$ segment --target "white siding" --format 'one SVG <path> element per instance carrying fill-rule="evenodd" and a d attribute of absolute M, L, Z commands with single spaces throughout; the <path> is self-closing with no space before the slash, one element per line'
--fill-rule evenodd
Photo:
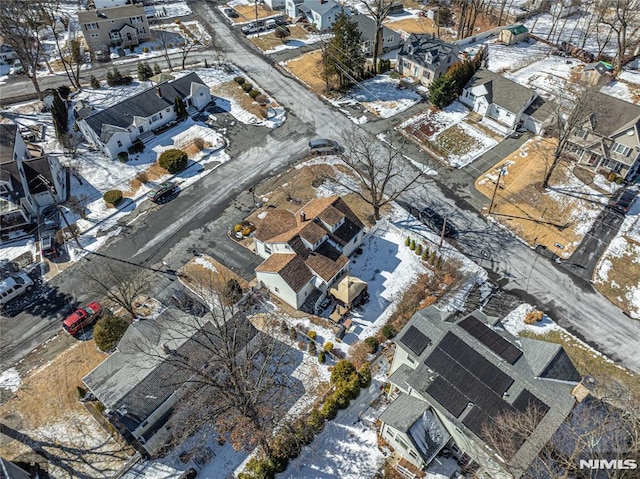
<path fill-rule="evenodd" d="M 257 279 L 262 282 L 269 291 L 291 306 L 295 309 L 298 309 L 302 304 L 308 295 L 314 288 L 313 282 L 310 281 L 297 293 L 276 273 L 265 272 L 257 271 L 256 274 Z"/>

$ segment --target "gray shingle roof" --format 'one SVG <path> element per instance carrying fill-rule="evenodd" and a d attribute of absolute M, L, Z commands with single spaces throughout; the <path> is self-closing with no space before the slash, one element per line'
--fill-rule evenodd
<path fill-rule="evenodd" d="M 12 462 L 0 457 L 0 477 L 3 479 L 28 479 L 32 476 L 18 466 Z"/>
<path fill-rule="evenodd" d="M 524 113 L 525 114 L 539 121 L 543 122 L 554 118 L 554 115 L 557 110 L 557 106 L 554 102 L 548 101 L 539 96 L 533 101 L 533 103 L 528 106 Z"/>
<path fill-rule="evenodd" d="M 385 409 L 380 416 L 381 421 L 403 432 L 407 432 L 419 417 L 420 418 L 425 411 L 429 406 L 427 402 L 406 394 L 400 394 L 398 398 Z"/>
<path fill-rule="evenodd" d="M 80 24 L 105 21 L 112 19 L 118 19 L 139 16 L 145 17 L 144 7 L 136 5 L 126 5 L 115 7 L 103 8 L 95 10 L 79 11 L 78 14 L 78 19 Z"/>
<path fill-rule="evenodd" d="M 373 41 L 375 37 L 376 31 L 376 25 L 374 20 L 370 17 L 366 15 L 361 14 L 357 14 L 350 17 L 350 21 L 357 24 L 358 29 L 362 34 L 362 39 L 365 40 Z M 392 35 L 396 35 L 396 32 L 392 30 L 385 26 L 383 26 L 383 38 L 385 38 Z"/>
<path fill-rule="evenodd" d="M 398 55 L 406 57 L 415 63 L 419 64 L 428 68 L 433 68 L 443 63 L 447 63 L 447 59 L 451 56 L 457 56 L 459 49 L 457 45 L 448 43 L 435 37 L 431 34 L 411 34 L 402 47 Z M 433 58 L 433 63 L 426 63 L 425 56 L 429 51 Z"/>
<path fill-rule="evenodd" d="M 489 103 L 493 103 L 515 114 L 522 110 L 531 100 L 532 96 L 536 94 L 534 91 L 500 75 L 485 69 L 480 69 L 471 79 L 464 88 L 467 88 L 484 85 L 488 92 L 487 98 Z"/>
<path fill-rule="evenodd" d="M 176 97 L 184 98 L 190 95 L 192 83 L 205 84 L 196 73 L 191 73 L 174 81 L 162 83 L 154 87 L 132 96 L 106 109 L 87 117 L 84 121 L 99 135 L 103 142 L 107 142 L 116 131 L 123 131 L 133 123 L 134 116 L 149 117 L 167 108 L 173 107 Z"/>
<path fill-rule="evenodd" d="M 594 107 L 595 111 L 594 118 L 595 126 L 593 130 L 605 136 L 609 136 L 624 128 L 640 122 L 640 106 L 625 101 L 605 94 L 600 92 L 593 92 L 594 100 Z"/>
<path fill-rule="evenodd" d="M 343 8 L 339 4 L 332 0 L 305 0 L 304 5 L 313 11 L 321 15 L 323 15 L 329 11 L 334 8 Z"/>

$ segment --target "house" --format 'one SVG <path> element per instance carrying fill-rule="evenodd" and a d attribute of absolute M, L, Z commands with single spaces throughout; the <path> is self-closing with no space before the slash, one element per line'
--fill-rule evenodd
<path fill-rule="evenodd" d="M 352 16 L 349 20 L 357 24 L 358 29 L 362 35 L 362 50 L 368 57 L 373 54 L 374 43 L 377 32 L 375 21 L 370 17 L 362 14 L 358 14 Z M 378 54 L 384 53 L 399 48 L 402 44 L 402 39 L 399 33 L 384 26 L 383 27 L 382 38 L 379 46 L 380 50 Z"/>
<path fill-rule="evenodd" d="M 512 26 L 506 27 L 501 30 L 499 35 L 498 40 L 503 43 L 509 45 L 515 44 L 526 40 L 528 37 L 528 31 L 526 27 L 522 25 L 514 25 Z"/>
<path fill-rule="evenodd" d="M 567 154 L 583 164 L 597 171 L 602 170 L 606 173 L 613 172 L 632 182 L 637 177 L 640 170 L 640 106 L 625 101 L 599 92 L 591 92 L 594 112 L 571 134 L 567 147 Z"/>
<path fill-rule="evenodd" d="M 304 309 L 313 313 L 334 284 L 338 284 L 348 272 L 349 258 L 361 245 L 364 235 L 364 225 L 342 199 L 336 196 L 313 199 L 295 213 L 282 209 L 269 210 L 254 233 L 254 245 L 256 254 L 265 259 L 255 270 L 257 278 L 268 290 L 295 309 Z"/>
<path fill-rule="evenodd" d="M 285 7 L 285 0 L 264 0 L 265 5 L 272 10 L 283 10 Z"/>
<path fill-rule="evenodd" d="M 86 42 L 90 50 L 109 56 L 110 47 L 121 47 L 125 48 L 136 46 L 142 42 L 151 40 L 151 33 L 143 5 L 125 5 L 78 12 L 78 20 Z"/>
<path fill-rule="evenodd" d="M 190 381 L 198 372 L 192 367 L 185 367 L 184 363 L 171 358 L 188 358 L 189 364 L 201 363 L 204 369 L 212 358 L 212 348 L 218 336 L 214 324 L 205 317 L 201 319 L 185 313 L 176 308 L 169 307 L 155 319 L 140 320 L 130 325 L 117 346 L 117 350 L 82 379 L 85 385 L 106 408 L 105 413 L 113 425 L 141 452 L 153 456 L 164 445 L 168 432 L 164 426 L 174 406 L 180 399 Z M 258 332 L 241 313 L 229 318 L 226 324 L 238 331 L 237 339 L 243 348 Z"/>
<path fill-rule="evenodd" d="M 143 141 L 153 138 L 153 131 L 177 119 L 174 102 L 176 98 L 182 99 L 190 115 L 201 110 L 211 101 L 212 97 L 209 89 L 196 73 L 191 73 L 173 81 L 162 83 L 124 100 L 108 108 L 78 121 L 77 125 L 87 141 L 101 150 L 107 157 L 114 158 L 119 152 L 126 151 L 138 137 Z"/>
<path fill-rule="evenodd" d="M 581 8 L 581 0 L 562 0 L 555 2 L 550 5 L 550 14 L 554 17 L 554 21 L 558 21 L 560 19 L 568 17 L 579 12 Z"/>
<path fill-rule="evenodd" d="M 424 469 L 444 447 L 460 457 L 464 453 L 482 467 L 477 477 L 509 477 L 501 465 L 504 461 L 521 466 L 523 473 L 571 412 L 575 403 L 572 390 L 582 379 L 561 345 L 527 338 L 518 338 L 518 342 L 499 326 L 497 319 L 475 310 L 457 321 L 451 314 L 429 307 L 416 313 L 395 338 L 396 349 L 388 379 L 391 384 L 390 396 L 395 399 L 380 416 L 380 436 L 394 449 L 395 453 L 418 469 Z M 486 427 L 503 412 L 522 412 L 533 406 L 539 414 L 532 439 L 520 441 L 514 458 L 499 458 L 486 444 Z"/>
<path fill-rule="evenodd" d="M 135 3 L 130 0 L 89 0 L 88 4 L 89 4 L 90 8 L 96 9 L 100 9 L 114 7 L 123 6 L 128 4 Z"/>
<path fill-rule="evenodd" d="M 612 80 L 612 67 L 610 64 L 600 61 L 586 64 L 580 77 L 581 84 L 590 87 L 602 86 Z"/>
<path fill-rule="evenodd" d="M 331 29 L 335 21 L 343 10 L 349 16 L 351 11 L 333 0 L 286 0 L 285 7 L 285 11 L 288 16 L 294 20 L 294 23 L 301 22 L 305 22 L 314 25 L 318 31 L 326 31 Z"/>
<path fill-rule="evenodd" d="M 536 96 L 535 100 L 527 107 L 522 116 L 523 120 L 522 124 L 522 128 L 535 134 L 536 135 L 543 135 L 545 132 L 554 122 L 558 113 L 558 106 L 555 102 L 546 100 L 540 96 Z"/>
<path fill-rule="evenodd" d="M 523 124 L 523 115 L 525 111 L 533 102 L 537 96 L 536 92 L 487 69 L 479 69 L 465 86 L 460 97 L 461 102 L 483 117 L 496 129 L 506 134 Z"/>
<path fill-rule="evenodd" d="M 448 43 L 435 37 L 433 34 L 411 34 L 405 42 L 397 56 L 397 68 L 399 73 L 406 76 L 411 77 L 419 81 L 424 85 L 427 86 L 444 74 L 449 67 L 458 61 L 459 48 L 456 44 Z"/>
<path fill-rule="evenodd" d="M 66 201 L 69 195 L 69 181 L 67 169 L 61 165 L 56 157 L 45 154 L 39 146 L 26 142 L 15 124 L 0 124 L 0 201 L 1 207 L 0 220 L 3 231 L 19 228 L 35 219 L 45 206 Z"/>

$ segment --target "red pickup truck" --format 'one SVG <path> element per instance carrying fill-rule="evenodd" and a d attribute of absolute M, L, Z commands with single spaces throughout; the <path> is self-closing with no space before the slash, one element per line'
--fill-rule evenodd
<path fill-rule="evenodd" d="M 78 309 L 66 318 L 63 322 L 63 327 L 65 331 L 71 335 L 75 335 L 84 328 L 92 324 L 99 319 L 103 311 L 103 307 L 95 301 L 88 304 L 86 307 Z"/>

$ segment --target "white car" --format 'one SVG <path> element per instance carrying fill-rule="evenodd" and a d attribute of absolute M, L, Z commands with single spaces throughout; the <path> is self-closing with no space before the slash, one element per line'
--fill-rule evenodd
<path fill-rule="evenodd" d="M 1 281 L 0 282 L 0 308 L 15 298 L 29 291 L 33 288 L 33 281 L 25 272 L 19 272 Z"/>

